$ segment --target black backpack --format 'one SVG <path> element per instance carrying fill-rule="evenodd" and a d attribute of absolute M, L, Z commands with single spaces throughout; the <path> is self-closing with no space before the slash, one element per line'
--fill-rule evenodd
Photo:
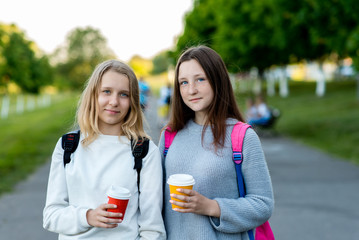
<path fill-rule="evenodd" d="M 149 147 L 149 139 L 145 138 L 140 138 L 137 143 L 135 147 L 133 147 L 133 142 L 131 138 L 131 144 L 132 154 L 134 158 L 134 169 L 136 169 L 137 173 L 137 185 L 139 190 L 140 180 L 140 172 L 142 168 L 142 159 L 147 155 Z M 70 155 L 77 149 L 79 143 L 80 135 L 80 130 L 77 131 L 68 133 L 63 135 L 62 138 L 62 148 L 64 149 L 64 153 L 63 157 L 64 167 L 71 161 Z"/>

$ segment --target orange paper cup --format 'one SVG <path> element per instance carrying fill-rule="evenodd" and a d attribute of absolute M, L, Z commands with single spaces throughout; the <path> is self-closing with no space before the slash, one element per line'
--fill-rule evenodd
<path fill-rule="evenodd" d="M 170 190 L 170 194 L 185 195 L 187 196 L 187 194 L 181 193 L 177 191 L 178 188 L 189 189 L 193 189 L 193 185 L 195 184 L 194 178 L 190 175 L 186 174 L 175 174 L 170 176 L 167 182 L 169 185 Z M 172 209 L 176 208 L 183 209 L 185 209 L 184 208 L 174 204 L 172 204 Z M 178 199 L 177 199 L 171 197 L 172 200 L 179 202 L 186 202 Z"/>
<path fill-rule="evenodd" d="M 117 217 L 114 219 L 119 219 L 123 220 L 131 194 L 129 190 L 125 188 L 121 187 L 111 186 L 111 187 L 108 192 L 108 204 L 113 204 L 117 205 L 117 208 L 113 209 L 107 209 L 107 211 L 111 212 L 122 213 L 122 217 L 117 218 Z"/>

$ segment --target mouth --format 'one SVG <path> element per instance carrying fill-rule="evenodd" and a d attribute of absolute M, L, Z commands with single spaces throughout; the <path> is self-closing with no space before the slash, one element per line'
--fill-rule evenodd
<path fill-rule="evenodd" d="M 196 102 L 202 99 L 200 98 L 192 98 L 194 99 L 189 99 L 190 102 Z"/>
<path fill-rule="evenodd" d="M 119 111 L 109 109 L 106 109 L 104 110 L 110 114 L 117 114 L 121 112 Z"/>

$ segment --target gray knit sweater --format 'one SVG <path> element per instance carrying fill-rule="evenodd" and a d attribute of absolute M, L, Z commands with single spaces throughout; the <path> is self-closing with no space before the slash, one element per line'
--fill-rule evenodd
<path fill-rule="evenodd" d="M 249 239 L 247 231 L 260 225 L 270 218 L 274 207 L 274 202 L 271 181 L 261 144 L 257 135 L 252 129 L 248 129 L 245 136 L 243 150 L 244 159 L 242 165 L 242 172 L 245 182 L 247 194 L 245 198 L 239 198 L 235 167 L 232 160 L 231 133 L 236 120 L 228 118 L 224 148 L 215 153 L 212 146 L 213 136 L 210 128 L 206 129 L 203 145 L 201 139 L 203 126 L 197 124 L 192 120 L 188 122 L 184 129 L 178 132 L 168 152 L 166 159 L 162 158 L 164 169 L 165 190 L 164 197 L 164 219 L 168 240 L 185 240 L 238 239 Z M 194 190 L 205 196 L 218 202 L 221 212 L 220 219 L 191 213 L 181 213 L 173 211 L 170 203 L 169 188 L 166 182 L 170 174 L 183 173 L 194 175 L 195 181 Z M 164 146 L 164 133 L 162 133 L 159 145 L 160 150 L 163 154 Z"/>

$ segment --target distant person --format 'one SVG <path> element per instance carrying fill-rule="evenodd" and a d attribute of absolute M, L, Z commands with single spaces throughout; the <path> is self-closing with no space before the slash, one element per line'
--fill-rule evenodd
<path fill-rule="evenodd" d="M 247 122 L 253 119 L 254 119 L 258 118 L 258 114 L 257 107 L 256 107 L 254 99 L 251 97 L 250 97 L 246 99 L 246 120 Z"/>
<path fill-rule="evenodd" d="M 160 92 L 159 105 L 158 110 L 158 114 L 160 118 L 162 127 L 168 120 L 170 109 L 171 104 L 172 100 L 172 88 L 171 83 L 168 82 L 165 86 L 161 87 Z"/>
<path fill-rule="evenodd" d="M 169 107 L 171 103 L 172 93 L 172 87 L 170 83 L 168 83 L 165 89 L 163 95 L 165 105 L 166 103 Z"/>
<path fill-rule="evenodd" d="M 172 240 L 193 239 L 240 240 L 249 239 L 250 230 L 254 230 L 269 219 L 272 213 L 274 205 L 272 186 L 268 168 L 260 141 L 254 130 L 250 128 L 246 130 L 243 145 L 243 155 L 242 172 L 247 193 L 244 197 L 239 197 L 236 170 L 232 159 L 233 155 L 231 137 L 232 129 L 237 122 L 244 121 L 238 108 L 226 67 L 221 57 L 213 49 L 203 46 L 189 48 L 179 58 L 175 71 L 175 77 L 170 120 L 168 125 L 176 134 L 166 156 L 164 150 L 165 142 L 163 130 L 159 144 L 162 157 L 164 172 L 164 179 L 168 179 L 170 175 L 179 173 L 192 175 L 195 180 L 194 190 L 190 190 L 178 187 L 178 191 L 187 195 L 172 194 L 171 197 L 175 199 L 171 201 L 168 185 L 165 189 L 164 202 L 164 218 L 168 239 Z M 171 203 L 183 208 L 172 209 Z"/>
<path fill-rule="evenodd" d="M 139 82 L 140 96 L 140 102 L 141 108 L 143 111 L 147 108 L 148 104 L 148 100 L 150 93 L 150 87 L 146 81 L 141 77 L 140 76 L 138 84 Z"/>
<path fill-rule="evenodd" d="M 138 81 L 132 69 L 122 62 L 115 60 L 109 60 L 98 65 L 89 79 L 80 100 L 76 119 L 81 131 L 80 141 L 76 151 L 71 156 L 71 161 L 64 166 L 64 152 L 60 138 L 53 152 L 48 184 L 46 203 L 43 213 L 43 227 L 48 230 L 59 234 L 59 239 L 150 239 L 154 240 L 166 239 L 165 231 L 161 213 L 162 209 L 162 171 L 160 154 L 156 145 L 150 140 L 148 154 L 143 158 L 140 182 L 137 186 L 137 173 L 134 167 L 134 159 L 131 149 L 131 138 L 136 144 L 139 140 L 148 137 L 143 128 L 143 114 L 140 108 Z M 107 192 L 111 185 L 122 187 L 129 189 L 131 195 L 123 221 L 111 217 L 121 217 L 122 213 L 114 213 L 106 210 L 118 207 L 112 204 L 107 204 Z"/>
<path fill-rule="evenodd" d="M 272 117 L 271 112 L 262 95 L 258 95 L 256 99 L 255 104 L 257 115 L 249 120 L 248 123 L 253 126 L 260 125 L 265 125 L 269 123 Z"/>

